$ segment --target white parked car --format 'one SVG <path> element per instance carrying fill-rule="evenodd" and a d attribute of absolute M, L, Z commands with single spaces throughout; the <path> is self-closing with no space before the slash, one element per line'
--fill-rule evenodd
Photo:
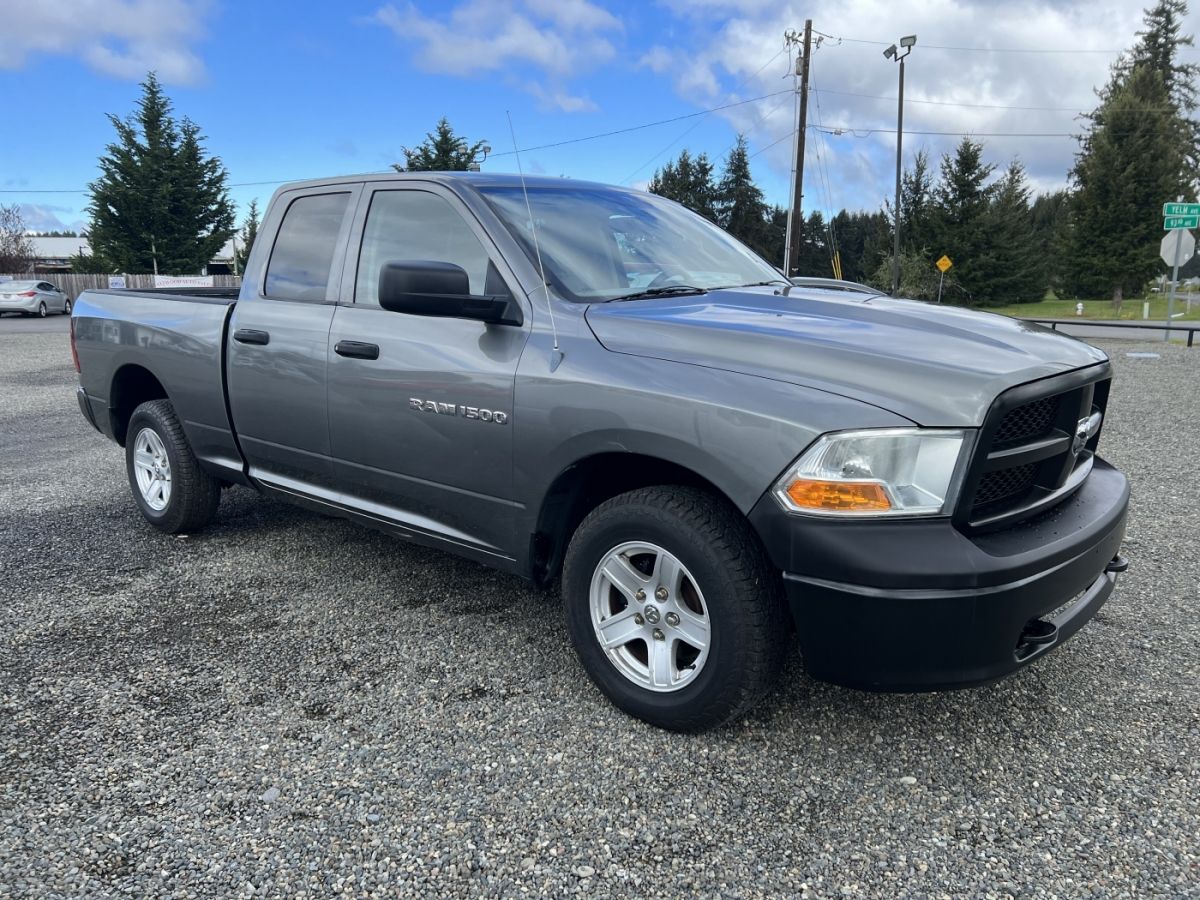
<path fill-rule="evenodd" d="M 71 309 L 71 300 L 64 292 L 49 282 L 31 280 L 0 282 L 0 314 L 7 312 L 18 312 L 23 314 L 45 317 L 51 312 L 70 315 Z"/>

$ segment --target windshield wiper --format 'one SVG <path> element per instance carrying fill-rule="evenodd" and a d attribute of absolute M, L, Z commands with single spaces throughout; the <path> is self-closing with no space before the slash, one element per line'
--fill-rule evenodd
<path fill-rule="evenodd" d="M 766 281 L 762 281 L 738 285 L 729 286 L 731 288 L 741 288 L 757 286 L 786 285 L 791 283 L 781 278 Z"/>
<path fill-rule="evenodd" d="M 649 288 L 636 292 L 611 298 L 607 302 L 631 300 L 674 295 L 699 295 L 708 293 L 708 289 L 687 285 L 672 285 L 653 288 Z"/>

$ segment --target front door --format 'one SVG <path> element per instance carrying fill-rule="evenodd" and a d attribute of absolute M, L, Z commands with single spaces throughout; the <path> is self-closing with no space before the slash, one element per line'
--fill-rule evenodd
<path fill-rule="evenodd" d="M 329 337 L 329 421 L 334 473 L 341 490 L 355 498 L 355 504 L 413 530 L 494 555 L 510 557 L 516 553 L 513 531 L 518 505 L 512 500 L 512 403 L 517 362 L 528 335 L 528 326 L 491 325 L 471 320 L 411 315 L 383 310 L 378 303 L 379 268 L 388 261 L 422 260 L 454 263 L 468 272 L 472 294 L 500 293 L 516 280 L 502 274 L 498 256 L 478 222 L 451 192 L 435 184 L 400 188 L 380 186 L 371 193 L 362 227 L 355 274 L 346 278 Z"/>
<path fill-rule="evenodd" d="M 333 491 L 326 395 L 328 337 L 334 314 L 336 289 L 356 191 L 325 188 L 322 192 L 297 192 L 276 201 L 283 217 L 257 294 L 237 303 L 230 327 L 227 375 L 232 420 L 252 477 L 272 486 L 293 491 Z M 258 273 L 247 273 L 246 278 L 259 285 Z"/>

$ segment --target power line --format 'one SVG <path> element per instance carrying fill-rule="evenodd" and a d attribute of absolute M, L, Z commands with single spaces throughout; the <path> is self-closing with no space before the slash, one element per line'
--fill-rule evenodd
<path fill-rule="evenodd" d="M 984 53 L 1041 54 L 1068 55 L 1090 54 L 1121 55 L 1125 50 L 1070 48 L 1072 49 L 1049 48 L 984 47 L 921 44 L 922 49 Z M 841 43 L 852 43 L 882 46 L 886 47 L 895 42 L 822 34 L 827 39 Z M 1179 48 L 1193 52 L 1200 52 L 1200 48 Z"/>
<path fill-rule="evenodd" d="M 521 152 L 531 152 L 565 146 L 624 134 L 694 118 L 706 116 L 712 113 L 769 99 L 792 93 L 792 89 L 784 89 L 763 95 L 731 102 L 710 108 L 669 118 L 590 135 L 524 148 Z M 89 188 L 81 189 L 0 189 L 0 194 L 78 194 L 87 193 Z M 232 183 L 228 187 L 244 187 L 278 185 L 294 181 L 311 180 L 310 178 L 282 179 L 263 181 Z M 513 155 L 515 151 L 504 151 L 490 154 L 490 158 Z M 676 142 L 686 135 L 686 131 Z"/>
<path fill-rule="evenodd" d="M 1080 107 L 1017 106 L 1013 105 L 964 103 L 948 101 L 927 100 L 905 97 L 905 104 L 911 103 L 968 108 L 1035 111 L 1080 111 Z M 897 102 L 897 98 L 880 95 L 874 95 L 845 91 L 822 89 L 823 93 L 828 94 L 889 101 L 893 103 Z"/>
<path fill-rule="evenodd" d="M 976 104 L 947 101 L 913 99 L 906 96 L 905 101 L 906 105 L 910 103 L 969 108 L 1032 111 L 1065 112 L 1081 113 L 1088 111 L 1082 106 L 1059 107 L 986 104 Z M 896 103 L 898 98 L 892 97 L 826 89 L 822 89 L 822 93 L 888 101 Z M 1147 107 L 1139 109 L 1122 111 L 1153 113 L 1172 112 L 1177 111 L 1175 107 Z"/>
<path fill-rule="evenodd" d="M 529 152 L 559 147 L 623 134 L 693 118 L 706 116 L 712 113 L 772 98 L 791 91 L 782 90 L 747 99 L 735 101 L 707 109 L 670 118 L 586 136 L 525 148 L 521 152 Z M 505 151 L 498 153 L 492 153 L 491 157 L 513 155 L 514 151 Z"/>
<path fill-rule="evenodd" d="M 747 160 L 752 159 L 786 140 L 790 139 L 794 137 L 794 130 L 789 130 L 789 132 L 751 154 L 747 155 Z M 809 126 L 814 128 L 817 126 Z"/>
<path fill-rule="evenodd" d="M 1074 132 L 994 132 L 972 131 L 931 131 L 906 129 L 902 132 L 906 135 L 927 136 L 990 137 L 1019 137 L 1023 138 L 1044 137 L 1064 137 L 1077 138 L 1083 136 Z M 853 128 L 845 126 L 809 126 L 819 127 L 827 133 L 837 136 L 848 134 L 857 138 L 864 138 L 876 134 L 895 135 L 895 128 Z"/>
<path fill-rule="evenodd" d="M 700 125 L 704 119 L 701 119 L 683 132 L 671 142 L 656 153 L 626 176 L 620 183 L 627 183 L 648 166 L 677 144 Z M 733 89 L 734 94 L 762 72 L 784 52 L 786 48 L 781 48 L 752 74 L 742 79 Z M 701 115 L 706 117 L 710 113 L 741 104 L 735 103 L 721 107 L 717 107 L 694 115 Z M 770 96 L 777 96 L 781 93 L 792 93 L 786 90 L 758 98 L 763 99 Z"/>

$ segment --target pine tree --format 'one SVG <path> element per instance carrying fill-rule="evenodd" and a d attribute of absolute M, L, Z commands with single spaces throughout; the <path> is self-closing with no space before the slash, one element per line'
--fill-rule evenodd
<path fill-rule="evenodd" d="M 963 137 L 953 156 L 946 154 L 941 163 L 940 180 L 934 192 L 936 208 L 931 218 L 932 252 L 948 255 L 954 263 L 956 280 L 964 288 L 964 294 L 958 296 L 973 300 L 976 290 L 987 291 L 978 273 L 986 273 L 989 269 L 988 257 L 993 248 L 988 232 L 988 216 L 994 189 L 989 183 L 995 165 L 983 163 L 983 145 Z"/>
<path fill-rule="evenodd" d="M 434 132 L 427 134 L 425 140 L 415 148 L 401 147 L 405 158 L 404 164 L 396 163 L 392 164 L 396 172 L 431 171 L 467 171 L 487 146 L 487 142 L 482 140 L 471 143 L 456 134 L 444 116 L 438 122 Z"/>
<path fill-rule="evenodd" d="M 24 273 L 32 267 L 35 255 L 35 248 L 27 233 L 20 206 L 14 205 L 0 205 L 0 273 L 11 274 Z"/>
<path fill-rule="evenodd" d="M 201 271 L 234 233 L 234 208 L 227 191 L 227 174 L 219 158 L 206 154 L 198 125 L 185 118 L 177 123 L 172 115 L 172 105 L 153 72 L 147 75 L 135 113 L 124 119 L 110 113 L 108 117 L 117 133 L 117 141 L 108 145 L 99 162 L 102 176 L 90 184 L 89 240 L 94 252 L 117 270 L 132 273 L 192 274 Z"/>
<path fill-rule="evenodd" d="M 1060 293 L 1064 288 L 1064 260 L 1067 253 L 1066 241 L 1068 232 L 1070 195 L 1065 189 L 1038 195 L 1031 204 L 1031 219 L 1037 245 L 1044 256 L 1046 281 L 1052 290 Z"/>
<path fill-rule="evenodd" d="M 1179 55 L 1181 47 L 1193 47 L 1192 35 L 1180 35 L 1182 21 L 1189 15 L 1186 0 L 1160 0 L 1154 7 L 1144 10 L 1145 30 L 1136 33 L 1140 40 L 1118 66 L 1121 76 L 1128 77 L 1137 67 L 1148 66 L 1160 74 L 1171 101 L 1183 113 L 1193 113 L 1198 104 L 1195 80 L 1200 71 L 1200 64 L 1180 62 Z"/>
<path fill-rule="evenodd" d="M 901 185 L 901 199 L 902 245 L 920 255 L 941 255 L 932 245 L 932 217 L 934 212 L 933 177 L 929 164 L 928 152 L 922 150 L 915 154 L 912 168 L 903 173 Z"/>
<path fill-rule="evenodd" d="M 688 150 L 684 149 L 676 160 L 665 164 L 661 170 L 656 170 L 647 189 L 652 193 L 671 199 L 712 221 L 717 221 L 716 203 L 718 190 L 713 182 L 713 166 L 705 152 L 692 159 Z"/>
<path fill-rule="evenodd" d="M 985 221 L 989 248 L 974 271 L 975 285 L 973 290 L 975 302 L 985 305 L 1040 301 L 1044 298 L 1047 285 L 1045 257 L 1034 228 L 1030 205 L 1030 192 L 1024 166 L 1015 159 L 994 187 L 993 197 Z"/>
<path fill-rule="evenodd" d="M 836 251 L 840 256 L 843 278 L 851 281 L 866 282 L 874 275 L 887 248 L 891 248 L 891 229 L 886 215 L 883 211 L 867 212 L 842 210 L 831 219 L 832 232 L 836 239 Z M 890 291 L 890 273 L 887 278 L 886 287 Z"/>
<path fill-rule="evenodd" d="M 1159 266 L 1157 247 L 1161 237 L 1161 203 L 1185 195 L 1188 190 L 1184 156 L 1188 126 L 1172 111 L 1161 73 L 1150 66 L 1140 66 L 1124 77 L 1116 75 L 1083 143 L 1071 176 L 1076 190 L 1072 196 L 1068 262 L 1070 282 L 1076 293 L 1083 296 L 1111 296 L 1117 312 L 1125 295 L 1140 295 Z"/>
<path fill-rule="evenodd" d="M 781 205 L 772 205 L 769 210 L 766 228 L 766 241 L 761 255 L 770 263 L 782 269 L 786 255 L 787 229 L 789 210 Z"/>
<path fill-rule="evenodd" d="M 247 214 L 237 238 L 236 260 L 238 273 L 244 274 L 260 223 L 257 199 L 252 199 L 248 205 Z"/>
<path fill-rule="evenodd" d="M 801 275 L 820 277 L 832 277 L 831 250 L 829 244 L 829 231 L 821 211 L 817 210 L 809 214 L 804 223 L 801 239 L 799 257 L 796 263 L 796 271 Z"/>
<path fill-rule="evenodd" d="M 717 201 L 718 225 L 760 254 L 768 253 L 770 241 L 767 226 L 769 211 L 761 190 L 753 181 L 750 171 L 745 137 L 739 134 L 734 148 L 730 151 L 717 191 Z"/>
<path fill-rule="evenodd" d="M 1117 88 L 1126 82 L 1138 68 L 1149 67 L 1160 74 L 1171 106 L 1188 134 L 1186 152 L 1187 166 L 1193 173 L 1200 169 L 1200 122 L 1193 115 L 1200 104 L 1195 80 L 1200 73 L 1200 64 L 1181 62 L 1180 57 L 1181 49 L 1193 47 L 1193 35 L 1180 34 L 1183 22 L 1188 14 L 1187 0 L 1158 0 L 1155 6 L 1144 10 L 1144 29 L 1136 33 L 1139 40 L 1115 65 L 1113 77 L 1108 86 L 1100 92 L 1102 107 L 1092 116 L 1102 115 L 1103 105 Z"/>

